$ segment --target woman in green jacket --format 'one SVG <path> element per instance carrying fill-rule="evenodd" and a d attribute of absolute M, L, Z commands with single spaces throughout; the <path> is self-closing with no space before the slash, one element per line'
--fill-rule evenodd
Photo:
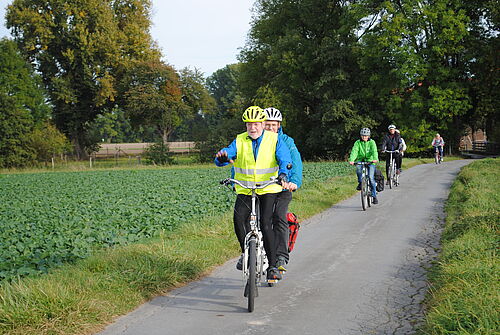
<path fill-rule="evenodd" d="M 353 165 L 357 162 L 369 162 L 373 163 L 368 166 L 368 175 L 370 180 L 372 197 L 373 199 L 373 204 L 378 204 L 376 189 L 375 185 L 376 185 L 374 176 L 376 167 L 374 163 L 378 162 L 378 153 L 376 144 L 374 140 L 370 139 L 371 132 L 369 128 L 362 128 L 360 132 L 361 139 L 355 142 L 350 154 L 349 161 L 350 164 Z M 357 190 L 361 190 L 362 166 L 357 164 L 356 171 L 358 179 L 358 183 Z"/>

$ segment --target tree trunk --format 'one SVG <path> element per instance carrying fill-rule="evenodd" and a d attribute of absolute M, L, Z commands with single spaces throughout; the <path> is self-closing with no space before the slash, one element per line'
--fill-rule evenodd
<path fill-rule="evenodd" d="M 161 136 L 163 144 L 166 145 L 168 144 L 168 139 L 170 134 L 172 130 L 172 128 L 170 127 L 166 127 L 158 126 L 158 131 Z"/>
<path fill-rule="evenodd" d="M 83 144 L 83 142 L 81 139 L 83 136 L 83 134 L 74 133 L 72 137 L 72 142 L 75 153 L 78 160 L 86 160 L 88 159 L 88 155 Z"/>

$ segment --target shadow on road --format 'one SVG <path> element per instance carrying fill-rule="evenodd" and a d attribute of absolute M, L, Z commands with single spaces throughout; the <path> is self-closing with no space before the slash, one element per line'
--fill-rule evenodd
<path fill-rule="evenodd" d="M 195 287 L 186 287 L 181 294 L 173 295 L 169 295 L 158 297 L 151 301 L 150 304 L 166 309 L 178 309 L 196 311 L 202 311 L 220 313 L 249 313 L 243 303 L 243 290 L 244 288 L 242 280 L 223 278 L 207 277 Z M 260 291 L 264 288 L 259 287 Z"/>

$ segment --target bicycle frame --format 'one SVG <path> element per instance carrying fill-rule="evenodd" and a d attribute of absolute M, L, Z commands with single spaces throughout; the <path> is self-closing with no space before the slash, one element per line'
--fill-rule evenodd
<path fill-rule="evenodd" d="M 370 188 L 371 184 L 368 175 L 367 167 L 373 163 L 367 162 L 356 162 L 356 165 L 362 165 L 362 176 L 361 181 L 362 179 L 361 193 L 361 197 L 362 207 L 365 211 L 367 207 L 371 207 L 370 200 L 371 194 L 371 190 Z"/>
<path fill-rule="evenodd" d="M 390 161 L 388 178 L 389 186 L 392 190 L 392 185 L 397 186 L 398 186 L 399 182 L 398 180 L 398 176 L 396 172 L 396 164 L 394 156 L 393 158 L 393 153 L 399 152 L 396 150 L 392 151 L 385 151 L 386 153 L 390 153 Z"/>
<path fill-rule="evenodd" d="M 251 190 L 251 209 L 249 222 L 250 230 L 245 237 L 244 243 L 243 264 L 242 272 L 243 278 L 246 283 L 244 296 L 248 298 L 248 308 L 249 312 L 252 312 L 254 308 L 254 297 L 258 296 L 258 293 L 256 284 L 261 282 L 266 269 L 267 269 L 267 259 L 264 247 L 262 232 L 260 230 L 260 216 L 257 210 L 257 189 L 262 189 L 279 181 L 273 176 L 270 180 L 262 183 L 256 183 L 251 186 L 245 185 L 239 181 L 234 179 L 228 178 L 220 182 L 221 184 L 226 185 L 233 183 L 237 184 L 243 188 Z M 249 254 L 255 252 L 256 258 L 256 264 L 249 264 Z M 255 240 L 255 248 L 252 252 L 250 246 L 254 244 Z M 254 265 L 256 268 L 251 269 Z M 272 285 L 269 281 L 268 285 Z M 254 276 L 255 274 L 255 278 L 250 278 Z"/>
<path fill-rule="evenodd" d="M 436 164 L 440 164 L 442 161 L 442 157 L 440 153 L 439 146 L 434 146 L 435 154 L 435 162 Z"/>

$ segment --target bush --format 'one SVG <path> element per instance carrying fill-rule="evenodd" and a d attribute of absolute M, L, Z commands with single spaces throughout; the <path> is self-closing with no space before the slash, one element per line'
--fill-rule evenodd
<path fill-rule="evenodd" d="M 153 164 L 164 165 L 168 165 L 174 163 L 173 153 L 169 151 L 168 144 L 165 144 L 162 140 L 148 147 L 144 152 L 144 156 L 147 161 Z"/>
<path fill-rule="evenodd" d="M 70 144 L 65 135 L 58 130 L 54 125 L 49 122 L 47 122 L 42 125 L 34 129 L 30 137 L 29 145 L 35 152 L 37 161 L 42 162 L 47 162 L 54 156 L 62 154 L 67 151 L 71 150 Z"/>

